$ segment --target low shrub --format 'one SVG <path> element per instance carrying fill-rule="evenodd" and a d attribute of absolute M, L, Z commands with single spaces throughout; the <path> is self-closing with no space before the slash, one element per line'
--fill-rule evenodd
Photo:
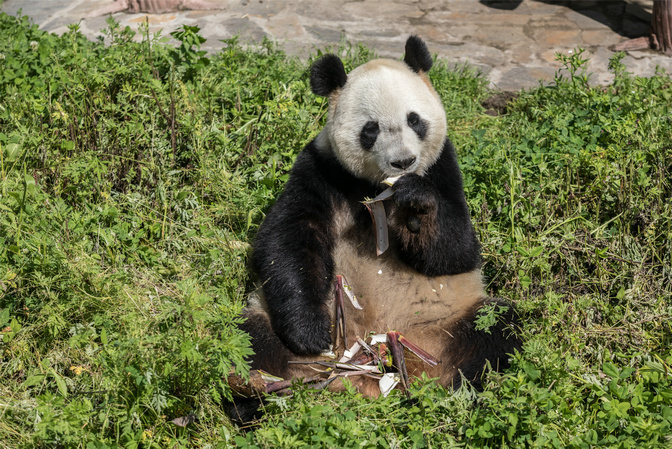
<path fill-rule="evenodd" d="M 660 71 L 647 78 L 630 76 L 617 53 L 609 63 L 616 77 L 611 86 L 591 87 L 582 50 L 557 57 L 564 70 L 551 84 L 510 96 L 503 115 L 489 116 L 481 104 L 493 94 L 477 70 L 439 61 L 430 75 L 449 113 L 449 134 L 457 146 L 473 217 L 482 241 L 489 292 L 512 299 L 523 314 L 526 345 L 506 373 L 490 373 L 485 392 L 449 391 L 424 378 L 414 384 L 412 402 L 397 394 L 373 402 L 351 391 L 339 394 L 298 389 L 293 398 L 270 398 L 267 415 L 254 431 L 235 428 L 224 415 L 221 404 L 231 394 L 221 378 L 232 369 L 245 376 L 249 338 L 236 329 L 237 315 L 252 284 L 246 262 L 256 229 L 285 182 L 294 158 L 325 122 L 326 102 L 308 92 L 308 62 L 287 56 L 269 41 L 247 49 L 233 38 L 215 55 L 202 53 L 198 26 L 174 31 L 177 47 L 141 26 L 140 36 L 110 19 L 104 37 L 92 43 L 73 25 L 62 37 L 40 31 L 28 18 L 0 15 L 0 447 L 296 447 L 669 447 L 672 421 L 671 343 L 672 125 L 670 76 Z M 348 70 L 375 56 L 369 49 L 344 44 L 337 48 Z"/>

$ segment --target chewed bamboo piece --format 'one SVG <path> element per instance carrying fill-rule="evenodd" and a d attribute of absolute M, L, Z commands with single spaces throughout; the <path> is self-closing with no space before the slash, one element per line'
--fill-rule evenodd
<path fill-rule="evenodd" d="M 387 178 L 382 182 L 390 187 L 374 198 L 369 200 L 365 200 L 363 203 L 367 208 L 372 218 L 374 226 L 377 256 L 382 255 L 389 247 L 388 223 L 384 206 L 382 202 L 391 197 L 394 193 L 393 185 L 401 176 Z"/>
<path fill-rule="evenodd" d="M 271 393 L 276 393 L 280 395 L 292 394 L 290 388 L 296 380 L 286 380 L 272 375 L 261 370 L 254 370 L 250 372 L 249 381 L 242 377 L 232 373 L 227 378 L 227 382 L 234 396 L 249 398 L 254 397 L 259 397 Z M 305 384 L 309 384 L 318 383 L 324 380 L 320 375 L 319 377 L 305 378 L 301 381 Z"/>
<path fill-rule="evenodd" d="M 389 177 L 382 181 L 382 183 L 389 185 L 391 187 L 404 175 L 398 175 L 400 176 Z"/>

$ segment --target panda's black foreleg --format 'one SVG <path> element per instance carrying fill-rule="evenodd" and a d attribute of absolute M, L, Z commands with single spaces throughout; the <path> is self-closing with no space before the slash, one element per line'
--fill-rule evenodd
<path fill-rule="evenodd" d="M 480 266 L 480 247 L 472 225 L 470 215 L 462 191 L 442 193 L 430 178 L 407 173 L 394 184 L 395 193 L 391 200 L 391 229 L 401 243 L 400 255 L 405 262 L 423 274 L 430 276 L 457 274 L 472 271 Z"/>
<path fill-rule="evenodd" d="M 329 186 L 319 180 L 314 173 L 315 169 L 309 154 L 302 153 L 292 171 L 293 181 L 287 183 L 285 190 L 268 214 L 257 235 L 251 262 L 262 284 L 272 328 L 285 345 L 297 354 L 319 354 L 328 349 L 332 342 L 330 309 L 328 305 L 331 298 L 334 264 L 333 255 L 334 235 L 331 227 L 333 211 L 332 202 L 329 196 Z"/>
<path fill-rule="evenodd" d="M 521 350 L 522 342 L 517 333 L 518 323 L 518 316 L 512 305 L 506 301 L 499 299 L 489 299 L 476 307 L 453 327 L 450 332 L 442 359 L 451 361 L 451 364 L 461 372 L 453 379 L 452 386 L 458 389 L 463 379 L 468 380 L 479 392 L 483 387 L 483 376 L 488 364 L 496 371 L 500 371 L 509 367 L 509 354 L 513 354 L 515 350 Z M 483 329 L 476 325 L 478 317 L 485 313 L 492 313 L 496 320 L 490 327 Z M 495 309 L 486 311 L 483 307 Z"/>

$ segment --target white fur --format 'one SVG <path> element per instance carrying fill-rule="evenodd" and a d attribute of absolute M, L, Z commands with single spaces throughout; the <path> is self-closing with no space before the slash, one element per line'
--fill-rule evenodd
<path fill-rule="evenodd" d="M 318 137 L 317 146 L 324 151 L 331 151 L 354 176 L 379 183 L 385 178 L 413 172 L 422 175 L 437 159 L 442 149 L 446 134 L 446 118 L 442 103 L 424 74 L 416 74 L 403 62 L 378 58 L 353 70 L 348 76 L 345 87 L 330 96 L 329 114 L 325 128 Z M 360 133 L 367 121 L 378 121 L 380 132 L 373 147 L 368 150 L 361 148 Z M 425 139 L 421 140 L 407 124 L 407 117 L 410 112 L 416 112 L 428 125 Z M 412 166 L 404 170 L 391 166 L 392 162 L 415 156 L 417 160 Z"/>

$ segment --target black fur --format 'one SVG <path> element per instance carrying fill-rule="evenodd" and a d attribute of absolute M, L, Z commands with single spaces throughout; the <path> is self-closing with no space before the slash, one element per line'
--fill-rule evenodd
<path fill-rule="evenodd" d="M 225 411 L 231 419 L 234 422 L 238 425 L 244 425 L 256 420 L 260 419 L 263 414 L 262 406 L 264 403 L 263 399 L 251 398 L 236 398 L 234 402 L 225 402 Z"/>
<path fill-rule="evenodd" d="M 512 354 L 517 350 L 521 350 L 522 344 L 514 327 L 518 321 L 517 313 L 510 303 L 501 299 L 494 298 L 486 300 L 483 304 L 475 304 L 470 313 L 457 323 L 446 338 L 446 351 L 462 374 L 453 381 L 453 388 L 459 388 L 463 379 L 468 381 L 476 389 L 482 392 L 484 375 L 487 369 L 483 361 L 487 361 L 492 369 L 498 371 L 504 370 L 510 366 L 508 354 Z M 505 307 L 505 312 L 501 313 L 496 323 L 487 330 L 483 329 L 477 330 L 474 321 L 484 304 Z"/>
<path fill-rule="evenodd" d="M 369 150 L 373 147 L 376 141 L 379 134 L 380 130 L 378 122 L 374 121 L 368 121 L 361 130 L 360 135 L 360 144 L 364 149 Z"/>
<path fill-rule="evenodd" d="M 311 68 L 310 83 L 312 92 L 318 95 L 326 97 L 336 90 L 343 87 L 347 81 L 347 76 L 342 62 L 335 54 L 326 54 L 315 62 Z"/>
<path fill-rule="evenodd" d="M 427 72 L 431 69 L 433 62 L 431 55 L 425 43 L 417 35 L 412 35 L 407 40 L 405 47 L 404 61 L 414 72 L 419 73 L 420 71 Z"/>
<path fill-rule="evenodd" d="M 420 140 L 424 140 L 428 129 L 428 125 L 426 121 L 421 118 L 418 114 L 414 112 L 410 112 L 407 117 L 407 123 L 410 128 L 416 133 Z"/>
<path fill-rule="evenodd" d="M 272 330 L 267 316 L 263 312 L 246 310 L 243 314 L 245 321 L 238 327 L 252 336 L 252 349 L 255 354 L 250 363 L 250 370 L 260 369 L 279 377 L 287 377 L 287 361 L 296 357 L 289 351 Z M 261 417 L 262 411 L 263 398 L 244 398 L 236 397 L 234 401 L 225 403 L 227 413 L 234 422 L 240 425 L 248 423 Z"/>
<path fill-rule="evenodd" d="M 258 233 L 252 258 L 253 266 L 263 283 L 272 326 L 275 332 L 288 348 L 299 354 L 318 354 L 329 347 L 331 322 L 328 307 L 334 274 L 332 251 L 334 247 L 333 214 L 339 204 L 348 204 L 363 232 L 371 228 L 371 222 L 364 205 L 359 202 L 366 197 L 374 197 L 385 187 L 356 178 L 350 174 L 334 159 L 327 159 L 317 151 L 312 141 L 298 157 L 284 190 L 267 216 Z M 401 258 L 422 275 L 430 276 L 466 273 L 480 266 L 480 248 L 471 223 L 462 187 L 462 181 L 452 143 L 446 139 L 441 156 L 424 177 L 409 175 L 402 177 L 395 186 L 395 194 L 387 206 L 391 213 L 391 235 L 399 239 Z M 422 222 L 418 233 L 408 233 L 407 218 L 418 215 Z"/>
<path fill-rule="evenodd" d="M 462 185 L 462 179 L 454 148 L 447 138 L 441 156 L 424 177 L 413 174 L 404 175 L 394 184 L 395 193 L 390 202 L 391 222 L 396 225 L 390 229 L 400 240 L 402 244 L 401 258 L 409 265 L 426 276 L 452 275 L 469 272 L 480 266 L 480 245 L 472 225 Z M 418 232 L 407 233 L 409 222 L 420 221 Z"/>
<path fill-rule="evenodd" d="M 276 376 L 283 377 L 287 377 L 287 366 L 286 361 L 296 358 L 294 354 L 284 346 L 282 342 L 272 330 L 268 316 L 260 311 L 252 311 L 248 310 L 243 313 L 245 321 L 238 327 L 255 338 L 252 339 L 252 349 L 255 355 L 250 364 L 250 370 L 261 369 Z"/>

